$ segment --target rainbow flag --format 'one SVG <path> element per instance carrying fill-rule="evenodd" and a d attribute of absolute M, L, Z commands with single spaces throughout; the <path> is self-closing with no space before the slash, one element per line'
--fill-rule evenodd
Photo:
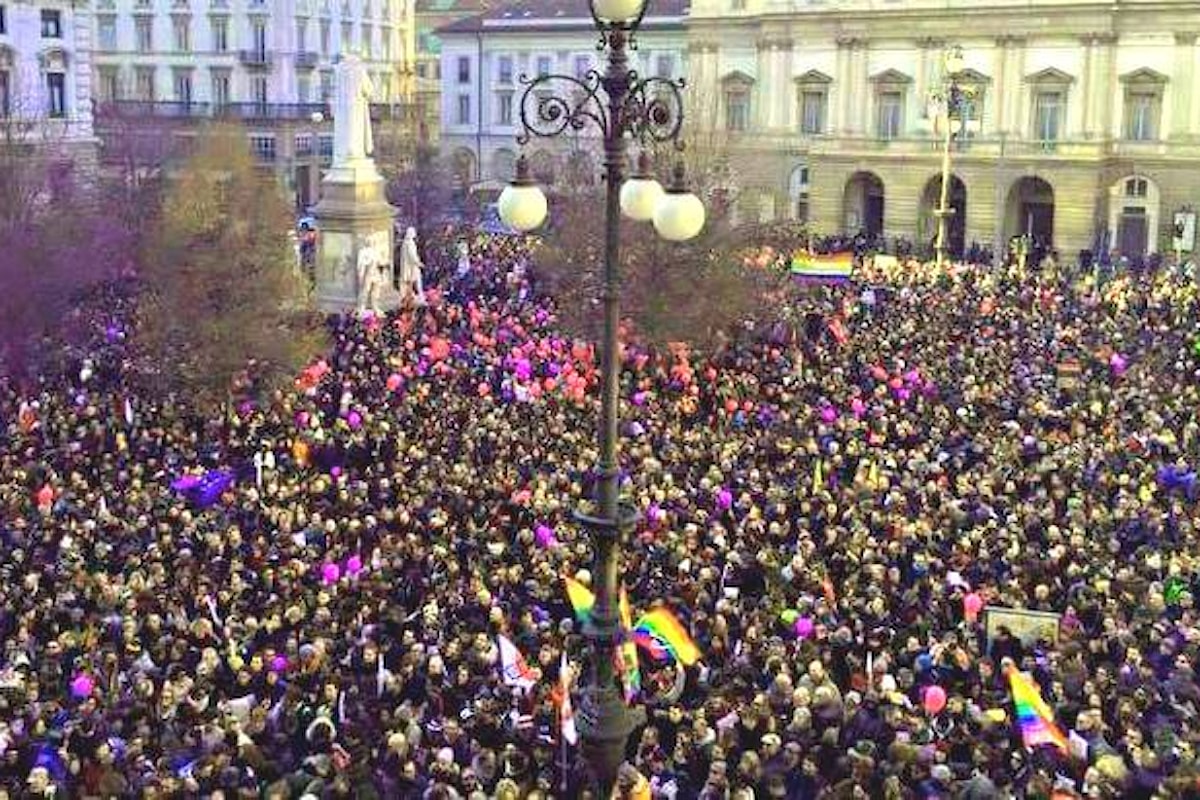
<path fill-rule="evenodd" d="M 635 702 L 641 690 L 641 681 L 637 650 L 637 646 L 632 638 L 625 638 L 617 649 L 615 657 L 617 669 L 622 681 L 626 703 L 631 704 Z M 632 629 L 632 612 L 626 588 L 622 585 L 619 601 L 619 612 L 622 631 L 628 635 Z"/>
<path fill-rule="evenodd" d="M 1011 669 L 1008 674 L 1019 726 L 1025 746 L 1029 749 L 1042 745 L 1053 745 L 1066 754 L 1069 749 L 1068 741 L 1055 722 L 1053 712 L 1045 702 L 1035 686 L 1016 669 Z"/>
<path fill-rule="evenodd" d="M 659 641 L 675 659 L 686 666 L 691 666 L 700 660 L 701 653 L 689 634 L 673 613 L 663 607 L 648 612 L 640 618 L 635 628 L 635 632 L 642 632 Z"/>
<path fill-rule="evenodd" d="M 563 578 L 568 598 L 577 619 L 582 624 L 590 620 L 595 604 L 595 594 L 580 582 L 569 576 L 564 576 Z"/>
<path fill-rule="evenodd" d="M 790 270 L 793 275 L 804 280 L 829 281 L 840 281 L 849 280 L 853 267 L 853 253 L 845 252 L 825 255 L 800 252 L 793 256 Z"/>

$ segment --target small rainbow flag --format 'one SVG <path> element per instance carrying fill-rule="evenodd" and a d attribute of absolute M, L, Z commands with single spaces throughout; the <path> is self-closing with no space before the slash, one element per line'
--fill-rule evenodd
<path fill-rule="evenodd" d="M 1016 669 L 1010 669 L 1008 675 L 1019 726 L 1025 746 L 1029 749 L 1042 745 L 1053 745 L 1063 752 L 1068 752 L 1069 747 L 1067 738 L 1055 723 L 1053 712 L 1045 702 L 1035 686 Z"/>
<path fill-rule="evenodd" d="M 793 256 L 790 270 L 792 274 L 802 279 L 813 280 L 834 281 L 849 280 L 853 269 L 853 253 L 845 252 L 825 255 L 800 252 Z"/>
<path fill-rule="evenodd" d="M 642 632 L 659 641 L 671 654 L 675 659 L 686 666 L 691 666 L 700 660 L 701 653 L 689 634 L 673 613 L 663 607 L 648 612 L 640 618 L 635 628 L 635 633 Z"/>
<path fill-rule="evenodd" d="M 595 603 L 595 596 L 593 592 L 577 580 L 569 576 L 564 576 L 563 578 L 568 598 L 577 619 L 581 624 L 586 622 L 590 619 Z"/>
<path fill-rule="evenodd" d="M 623 685 L 626 703 L 631 704 L 635 702 L 641 691 L 641 679 L 636 644 L 632 638 L 626 638 L 618 648 L 616 656 L 617 666 Z M 619 602 L 619 612 L 622 629 L 627 634 L 632 630 L 632 611 L 627 592 L 622 584 Z"/>

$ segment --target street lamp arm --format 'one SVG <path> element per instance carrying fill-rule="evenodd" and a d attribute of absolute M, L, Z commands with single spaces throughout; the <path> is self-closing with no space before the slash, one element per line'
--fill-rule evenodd
<path fill-rule="evenodd" d="M 525 145 L 534 137 L 553 138 L 568 130 L 579 132 L 593 125 L 601 135 L 606 135 L 609 129 L 609 115 L 601 96 L 602 76 L 595 70 L 590 70 L 581 78 L 567 75 L 551 74 L 532 78 L 522 75 L 518 81 L 526 87 L 520 101 L 521 130 L 516 137 L 518 144 Z"/>
<path fill-rule="evenodd" d="M 648 142 L 660 143 L 673 142 L 677 150 L 682 150 L 684 146 L 680 134 L 684 116 L 684 106 L 682 92 L 686 84 L 684 78 L 672 79 L 660 77 L 648 77 L 637 81 L 631 86 L 625 113 L 625 124 L 628 131 L 644 144 Z"/>

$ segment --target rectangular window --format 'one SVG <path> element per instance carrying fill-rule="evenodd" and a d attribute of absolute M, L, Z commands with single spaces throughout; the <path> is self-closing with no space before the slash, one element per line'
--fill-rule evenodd
<path fill-rule="evenodd" d="M 586 74 L 591 68 L 591 57 L 584 55 L 580 56 L 576 56 L 574 60 L 574 76 L 582 80 Z"/>
<path fill-rule="evenodd" d="M 328 55 L 330 48 L 331 24 L 326 20 L 322 20 L 320 24 L 320 53 L 323 55 Z"/>
<path fill-rule="evenodd" d="M 670 78 L 674 70 L 674 63 L 673 56 L 666 54 L 661 54 L 656 57 L 655 66 L 655 76 L 662 78 Z"/>
<path fill-rule="evenodd" d="M 255 76 L 251 78 L 251 94 L 253 102 L 259 106 L 265 108 L 268 100 L 268 81 L 266 76 Z"/>
<path fill-rule="evenodd" d="M 749 126 L 749 104 L 750 100 L 749 93 L 741 90 L 726 92 L 725 98 L 726 112 L 726 130 L 733 132 L 745 132 Z"/>
<path fill-rule="evenodd" d="M 509 126 L 513 124 L 513 94 L 510 92 L 501 92 L 497 94 L 497 124 L 504 126 Z"/>
<path fill-rule="evenodd" d="M 299 103 L 308 103 L 310 98 L 311 86 L 311 80 L 308 74 L 297 74 L 297 99 Z"/>
<path fill-rule="evenodd" d="M 314 150 L 313 135 L 308 133 L 295 134 L 294 143 L 295 156 L 300 157 L 307 157 L 313 155 Z"/>
<path fill-rule="evenodd" d="M 156 99 L 154 67 L 138 67 L 135 71 L 135 82 L 137 94 L 137 99 L 144 101 L 152 102 Z"/>
<path fill-rule="evenodd" d="M 174 75 L 174 89 L 176 102 L 186 105 L 190 105 L 192 101 L 192 76 L 190 70 L 177 70 Z"/>
<path fill-rule="evenodd" d="M 228 43 L 228 19 L 225 17 L 214 17 L 211 21 L 212 28 L 213 48 L 214 52 L 221 53 L 228 52 L 229 48 Z"/>
<path fill-rule="evenodd" d="M 381 38 L 382 60 L 389 62 L 392 60 L 392 30 L 386 27 L 381 29 Z"/>
<path fill-rule="evenodd" d="M 888 140 L 899 137 L 902 130 L 903 93 L 898 91 L 882 91 L 877 96 L 878 109 L 877 124 L 877 138 Z"/>
<path fill-rule="evenodd" d="M 537 75 L 540 77 L 549 75 L 551 70 L 551 58 L 547 56 L 539 56 L 536 61 L 537 71 Z"/>
<path fill-rule="evenodd" d="M 801 133 L 808 135 L 817 135 L 823 133 L 824 129 L 825 107 L 826 93 L 819 91 L 804 91 L 801 96 Z"/>
<path fill-rule="evenodd" d="M 153 51 L 153 19 L 149 17 L 137 17 L 135 21 L 136 41 L 136 45 L 138 52 L 148 53 Z"/>
<path fill-rule="evenodd" d="M 364 23 L 361 28 L 361 42 L 362 48 L 365 58 L 371 59 L 373 51 L 373 31 L 370 25 Z"/>
<path fill-rule="evenodd" d="M 341 28 L 340 53 L 349 53 L 352 49 L 352 26 L 350 22 L 341 23 Z"/>
<path fill-rule="evenodd" d="M 98 32 L 98 42 L 101 49 L 104 50 L 113 51 L 117 49 L 117 21 L 115 17 L 106 15 L 98 18 L 97 28 Z"/>
<path fill-rule="evenodd" d="M 7 13 L 6 15 L 7 6 L 0 4 L 0 34 L 7 34 Z"/>
<path fill-rule="evenodd" d="M 261 60 L 266 61 L 267 43 L 267 32 L 266 23 L 259 21 L 255 21 L 252 26 L 251 31 L 251 48 L 256 56 Z"/>
<path fill-rule="evenodd" d="M 252 153 L 257 160 L 270 163 L 276 161 L 276 138 L 272 135 L 251 134 L 249 137 L 251 146 Z"/>
<path fill-rule="evenodd" d="M 468 84 L 470 81 L 470 58 L 463 56 L 457 57 L 457 82 L 460 84 Z"/>
<path fill-rule="evenodd" d="M 306 52 L 306 42 L 307 20 L 302 18 L 296 20 L 296 42 L 295 46 L 296 52 L 301 53 Z"/>
<path fill-rule="evenodd" d="M 323 133 L 318 135 L 317 144 L 318 142 L 318 154 L 323 159 L 328 159 L 332 158 L 334 146 L 334 139 L 332 134 L 327 134 Z"/>
<path fill-rule="evenodd" d="M 178 52 L 185 53 L 190 52 L 191 48 L 190 39 L 190 19 L 186 17 L 176 17 L 173 22 L 175 49 Z"/>
<path fill-rule="evenodd" d="M 52 38 L 57 39 L 62 38 L 62 24 L 61 11 L 54 9 L 43 9 L 40 14 L 41 22 L 41 34 L 42 38 Z"/>
<path fill-rule="evenodd" d="M 102 68 L 99 73 L 100 83 L 100 96 L 103 101 L 110 102 L 120 100 L 119 76 L 116 68 Z"/>
<path fill-rule="evenodd" d="M 11 73 L 7 70 L 0 70 L 0 117 L 6 117 L 10 115 L 11 111 Z"/>
<path fill-rule="evenodd" d="M 48 115 L 52 118 L 65 118 L 67 110 L 66 105 L 65 74 L 57 72 L 48 72 L 46 76 L 48 107 Z"/>
<path fill-rule="evenodd" d="M 1135 93 L 1127 96 L 1126 107 L 1127 124 L 1126 129 L 1126 138 L 1135 141 L 1150 141 L 1156 139 L 1157 95 L 1148 93 Z"/>
<path fill-rule="evenodd" d="M 228 71 L 213 71 L 211 79 L 212 88 L 211 97 L 212 104 L 216 107 L 221 107 L 229 104 L 231 95 L 230 86 L 231 80 Z"/>
<path fill-rule="evenodd" d="M 330 71 L 326 70 L 321 72 L 320 77 L 320 101 L 323 103 L 329 103 L 331 99 L 333 91 L 333 76 Z"/>
<path fill-rule="evenodd" d="M 1060 138 L 1063 107 L 1063 93 L 1056 91 L 1043 91 L 1037 93 L 1035 97 L 1034 120 L 1034 138 L 1043 141 L 1055 141 Z"/>
<path fill-rule="evenodd" d="M 464 125 L 470 124 L 471 120 L 471 111 L 470 96 L 465 94 L 460 94 L 457 100 L 457 124 Z"/>
<path fill-rule="evenodd" d="M 497 64 L 497 82 L 502 85 L 511 85 L 513 82 L 513 61 L 511 56 L 499 56 Z"/>

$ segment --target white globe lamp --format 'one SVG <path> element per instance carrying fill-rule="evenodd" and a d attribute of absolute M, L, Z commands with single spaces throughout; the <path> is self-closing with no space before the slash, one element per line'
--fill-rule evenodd
<path fill-rule="evenodd" d="M 640 18 L 645 8 L 645 0 L 591 0 L 591 11 L 596 20 L 602 24 L 617 25 L 634 21 Z"/>
<path fill-rule="evenodd" d="M 681 242 L 692 239 L 703 229 L 706 219 L 706 212 L 701 200 L 685 188 L 683 164 L 676 164 L 673 183 L 665 192 L 654 213 L 653 224 L 659 236 L 668 241 Z"/>
<path fill-rule="evenodd" d="M 652 221 L 656 210 L 664 195 L 664 190 L 660 183 L 651 175 L 649 157 L 643 152 L 639 157 L 637 170 L 622 186 L 620 194 L 620 205 L 622 212 L 627 218 L 641 222 Z"/>
<path fill-rule="evenodd" d="M 510 227 L 521 232 L 531 231 L 539 227 L 546 219 L 548 208 L 547 199 L 542 191 L 530 177 L 526 158 L 523 154 L 517 159 L 515 179 L 502 191 L 498 201 L 498 209 L 501 219 Z"/>

